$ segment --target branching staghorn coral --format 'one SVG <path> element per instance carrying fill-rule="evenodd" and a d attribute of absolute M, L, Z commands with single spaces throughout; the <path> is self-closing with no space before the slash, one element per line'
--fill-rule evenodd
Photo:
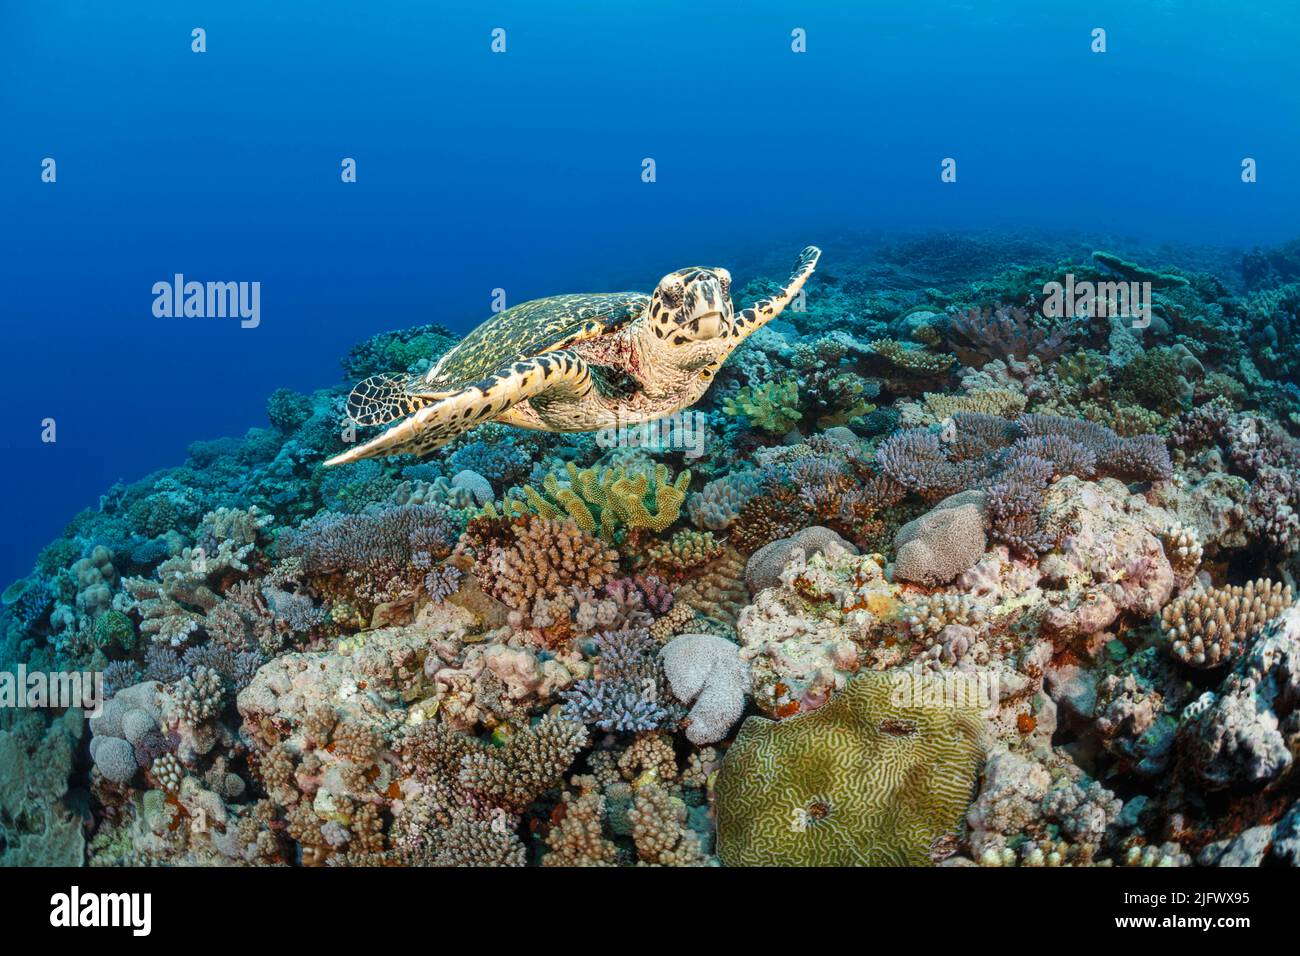
<path fill-rule="evenodd" d="M 451 866 L 517 866 L 525 863 L 525 851 L 517 832 L 521 815 L 546 791 L 557 785 L 588 737 L 583 727 L 550 715 L 534 725 L 517 728 L 498 746 L 491 746 L 433 719 L 404 727 L 391 742 L 399 780 L 368 801 L 360 803 L 318 790 L 311 801 L 301 799 L 330 778 L 318 778 L 321 762 L 308 752 L 299 762 L 278 745 L 261 762 L 263 781 L 278 803 L 289 802 L 289 833 L 303 845 L 303 853 L 334 864 L 389 864 Z M 384 758 L 385 741 L 365 727 L 354 742 L 341 727 L 333 732 L 332 752 L 343 751 L 349 765 L 361 770 Z M 388 806 L 393 819 L 385 835 L 385 818 L 379 811 Z M 358 785 L 366 786 L 370 773 L 357 774 Z"/>
<path fill-rule="evenodd" d="M 720 557 L 725 551 L 725 546 L 715 538 L 711 531 L 702 532 L 691 529 L 684 529 L 674 534 L 670 540 L 652 543 L 646 548 L 645 557 L 647 564 L 665 580 L 679 580 Z"/>
<path fill-rule="evenodd" d="M 626 733 L 647 731 L 674 725 L 683 712 L 676 703 L 658 659 L 659 643 L 644 630 L 626 630 L 597 635 L 596 643 L 598 657 L 594 676 L 577 682 L 561 695 L 566 701 L 563 712 L 568 719 L 592 725 L 602 730 Z"/>
<path fill-rule="evenodd" d="M 726 530 L 736 521 L 744 504 L 761 491 L 761 481 L 758 475 L 749 471 L 732 473 L 706 483 L 702 489 L 689 495 L 686 506 L 690 520 L 699 528 L 717 531 Z"/>
<path fill-rule="evenodd" d="M 527 621 L 542 629 L 553 628 L 562 640 L 570 630 L 569 614 L 576 605 L 575 588 L 599 588 L 616 576 L 618 555 L 614 549 L 578 528 L 572 520 L 561 521 L 529 516 L 511 519 L 480 518 L 474 520 L 460 546 L 473 552 L 473 570 L 484 590 L 512 610 L 520 623 Z"/>
<path fill-rule="evenodd" d="M 680 798 L 674 797 L 667 789 L 654 783 L 649 783 L 636 788 L 632 807 L 628 812 L 628 818 L 632 826 L 632 834 L 640 860 L 649 865 L 681 867 L 708 865 L 708 857 L 701 849 L 698 835 L 686 826 L 687 808 Z"/>
<path fill-rule="evenodd" d="M 1052 543 L 1037 527 L 1043 492 L 1051 480 L 1068 474 L 1090 479 L 1100 474 L 1132 480 L 1162 480 L 1172 476 L 1172 466 L 1163 440 L 1153 434 L 1120 439 L 1113 431 L 1096 423 L 1042 414 L 1023 414 L 1011 421 L 980 413 L 956 411 L 950 426 L 937 434 L 929 429 L 908 429 L 897 432 L 878 446 L 875 459 L 884 475 L 927 500 L 939 500 L 969 489 L 987 490 L 987 516 L 993 535 L 1025 553 L 1048 551 Z"/>
<path fill-rule="evenodd" d="M 1189 450 L 1215 444 L 1223 433 L 1233 412 L 1232 404 L 1222 397 L 1217 397 L 1180 414 L 1174 422 L 1169 438 L 1170 444 L 1174 447 Z"/>
<path fill-rule="evenodd" d="M 595 790 L 576 795 L 566 792 L 562 795 L 562 805 L 556 811 L 561 814 L 558 823 L 553 824 L 545 840 L 550 851 L 542 860 L 542 866 L 616 866 L 618 861 L 617 847 L 603 835 L 606 798 Z"/>
<path fill-rule="evenodd" d="M 676 592 L 674 612 L 679 608 L 691 608 L 705 617 L 729 625 L 733 625 L 742 608 L 748 603 L 749 596 L 744 580 L 746 560 L 741 554 L 729 547 L 721 556 L 706 566 Z"/>
<path fill-rule="evenodd" d="M 921 349 L 909 348 L 896 340 L 886 338 L 872 341 L 870 346 L 875 353 L 885 359 L 894 368 L 920 376 L 934 376 L 947 372 L 956 360 L 955 356 L 950 353 L 937 354 Z"/>
<path fill-rule="evenodd" d="M 657 616 L 667 613 L 673 605 L 674 597 L 668 585 L 656 575 L 626 577 L 608 582 L 597 595 L 596 589 L 575 589 L 576 609 L 574 616 L 574 627 L 577 634 L 584 635 L 600 630 L 618 630 L 650 627 Z"/>
<path fill-rule="evenodd" d="M 1269 419 L 1243 413 L 1232 416 L 1223 432 L 1228 454 L 1235 468 L 1252 480 L 1246 518 L 1249 533 L 1266 543 L 1274 551 L 1289 555 L 1300 549 L 1300 441 L 1287 434 L 1278 424 Z"/>
<path fill-rule="evenodd" d="M 762 491 L 746 503 L 727 541 L 746 555 L 768 544 L 812 525 L 830 527 L 848 539 L 860 543 L 880 533 L 882 527 L 876 514 L 901 500 L 907 489 L 891 478 L 876 472 L 862 447 L 816 435 L 797 445 L 764 450 L 760 455 Z"/>

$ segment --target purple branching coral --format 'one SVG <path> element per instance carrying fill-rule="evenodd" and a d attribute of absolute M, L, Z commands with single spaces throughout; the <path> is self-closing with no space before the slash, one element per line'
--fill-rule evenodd
<path fill-rule="evenodd" d="M 1053 540 L 1039 527 L 1039 513 L 1042 507 L 1044 493 L 1054 474 L 1054 464 L 1046 459 L 1023 453 L 1011 458 L 1007 466 L 988 487 L 986 501 L 987 515 L 993 535 L 1017 550 L 1027 553 L 1043 553 L 1050 549 Z"/>
<path fill-rule="evenodd" d="M 1096 476 L 1098 465 L 1097 455 L 1093 450 L 1060 434 L 1033 436 L 1019 439 L 1011 447 L 1011 457 L 1027 457 L 1043 461 L 1049 464 L 1051 471 L 1049 476 L 1074 475 L 1088 480 Z"/>
<path fill-rule="evenodd" d="M 390 601 L 410 600 L 422 585 L 429 566 L 450 554 L 465 526 L 461 515 L 440 503 L 400 506 L 373 513 L 349 514 L 323 513 L 282 534 L 276 547 L 280 557 L 299 560 L 304 576 L 320 591 L 333 600 L 375 605 Z"/>
<path fill-rule="evenodd" d="M 571 690 L 562 693 L 565 703 L 563 713 L 567 719 L 592 725 L 602 730 L 628 733 L 654 730 L 673 725 L 682 715 L 668 687 L 658 657 L 659 643 L 644 630 L 623 630 L 600 634 L 595 639 L 599 656 L 594 677 L 578 681 Z"/>
<path fill-rule="evenodd" d="M 146 679 L 163 683 L 172 683 L 181 679 L 186 674 L 186 669 L 176 651 L 167 645 L 153 644 L 148 647 L 145 653 L 145 675 Z"/>
<path fill-rule="evenodd" d="M 384 573 L 411 563 L 414 555 L 425 552 L 440 559 L 450 554 L 463 527 L 454 512 L 441 504 L 402 505 L 375 513 L 346 515 L 326 512 L 284 532 L 277 543 L 279 556 L 300 558 L 305 574 L 314 575 L 361 570 Z"/>
<path fill-rule="evenodd" d="M 939 435 L 926 428 L 900 430 L 877 448 L 877 462 L 884 474 L 909 490 L 929 500 L 937 500 L 976 486 L 989 474 L 989 468 L 977 457 L 953 459 Z"/>
<path fill-rule="evenodd" d="M 674 600 L 674 595 L 669 585 L 658 576 L 652 575 L 632 576 L 609 582 L 603 587 L 606 596 L 627 606 L 642 609 L 655 616 L 661 616 L 671 610 Z"/>
<path fill-rule="evenodd" d="M 110 697 L 120 689 L 134 685 L 140 681 L 142 677 L 141 671 L 133 661 L 127 660 L 111 661 L 104 669 L 102 675 L 105 695 Z"/>
<path fill-rule="evenodd" d="M 957 412 L 941 433 L 918 427 L 897 432 L 877 448 L 877 463 L 884 474 L 926 500 L 939 500 L 969 489 L 987 490 L 987 517 L 992 535 L 1021 551 L 1040 554 L 1052 545 L 1038 525 L 1044 491 L 1053 479 L 1071 474 L 1088 480 L 1102 475 L 1127 480 L 1163 480 L 1172 476 L 1172 465 L 1163 439 L 1153 434 L 1122 438 L 1101 424 L 1042 414 L 1023 414 L 1013 421 L 981 413 Z"/>
<path fill-rule="evenodd" d="M 1212 400 L 1180 414 L 1175 421 L 1168 442 L 1175 448 L 1193 449 L 1215 444 L 1223 434 L 1233 412 L 1231 404 L 1225 398 L 1217 397 Z"/>
<path fill-rule="evenodd" d="M 185 668 L 191 672 L 200 667 L 206 667 L 220 675 L 226 683 L 228 688 L 236 694 L 248 686 L 256 672 L 263 662 L 262 655 L 254 651 L 233 651 L 224 645 L 217 643 L 208 643 L 188 648 L 183 654 L 182 661 Z"/>
<path fill-rule="evenodd" d="M 432 568 L 424 577 L 424 588 L 434 602 L 442 602 L 455 593 L 459 589 L 464 573 L 456 566 L 449 564 Z"/>
<path fill-rule="evenodd" d="M 742 471 L 715 479 L 707 483 L 702 490 L 689 495 L 686 504 L 686 510 L 692 522 L 698 528 L 718 531 L 726 529 L 737 519 L 744 504 L 761 491 L 761 480 L 752 472 Z"/>
<path fill-rule="evenodd" d="M 1122 438 L 1112 430 L 1098 423 L 1045 414 L 1022 414 L 1015 422 L 1025 435 L 1040 437 L 1059 436 L 1067 438 L 1089 450 L 1096 456 L 1098 474 L 1133 481 L 1163 481 L 1172 477 L 1173 469 L 1165 442 L 1157 435 L 1139 435 Z"/>

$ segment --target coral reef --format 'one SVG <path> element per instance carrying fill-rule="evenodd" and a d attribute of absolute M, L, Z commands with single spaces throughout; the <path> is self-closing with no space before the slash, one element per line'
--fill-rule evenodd
<path fill-rule="evenodd" d="M 690 413 L 696 446 L 481 424 L 424 461 L 398 458 L 323 468 L 344 446 L 342 385 L 310 393 L 275 388 L 266 399 L 266 424 L 241 437 L 194 442 L 181 465 L 109 489 L 0 594 L 0 667 L 101 674 L 107 702 L 95 716 L 56 706 L 0 712 L 0 860 L 7 864 L 189 865 L 684 866 L 742 865 L 1149 866 L 1300 864 L 1295 758 L 1300 752 L 1300 386 L 1296 385 L 1300 262 L 1294 247 L 1249 252 L 1243 260 L 1129 244 L 1105 254 L 1079 242 L 945 235 L 863 245 L 809 280 L 805 300 L 739 346 Z M 427 325 L 372 337 L 343 360 L 347 377 L 428 369 L 458 338 L 449 328 Z M 1081 283 L 1152 282 L 1149 324 L 1095 310 L 1065 319 L 1048 308 L 1048 285 L 1069 272 Z M 760 262 L 741 297 L 770 295 L 777 285 Z"/>

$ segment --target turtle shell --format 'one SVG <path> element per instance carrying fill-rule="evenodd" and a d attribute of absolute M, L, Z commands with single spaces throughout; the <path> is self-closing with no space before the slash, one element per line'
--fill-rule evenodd
<path fill-rule="evenodd" d="M 651 299 L 640 292 L 567 294 L 528 301 L 502 311 L 470 332 L 429 371 L 424 380 L 427 385 L 444 386 L 477 381 L 512 363 L 616 331 L 640 315 Z"/>

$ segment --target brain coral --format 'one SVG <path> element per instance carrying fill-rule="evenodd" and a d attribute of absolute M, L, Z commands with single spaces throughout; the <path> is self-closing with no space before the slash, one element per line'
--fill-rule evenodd
<path fill-rule="evenodd" d="M 867 671 L 850 681 L 832 701 L 817 710 L 777 722 L 754 716 L 747 718 L 722 764 L 716 784 L 718 853 L 726 864 L 736 866 L 773 865 L 929 865 L 936 843 L 955 833 L 970 802 L 985 750 L 984 723 L 974 708 L 933 700 L 927 680 Z"/>

